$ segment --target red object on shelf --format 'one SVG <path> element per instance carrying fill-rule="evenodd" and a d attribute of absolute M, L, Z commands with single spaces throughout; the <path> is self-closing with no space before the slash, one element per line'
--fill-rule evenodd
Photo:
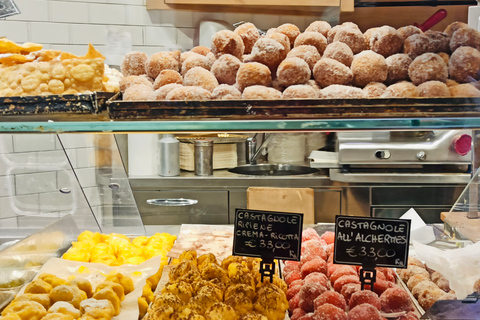
<path fill-rule="evenodd" d="M 467 154 L 472 148 L 472 138 L 470 135 L 466 134 L 462 134 L 457 136 L 453 139 L 452 145 L 456 153 L 457 153 L 463 156 Z"/>
<path fill-rule="evenodd" d="M 428 30 L 442 20 L 447 16 L 447 11 L 444 9 L 440 9 L 437 11 L 430 17 L 424 22 L 421 24 L 414 23 L 415 26 L 419 28 L 424 32 Z"/>

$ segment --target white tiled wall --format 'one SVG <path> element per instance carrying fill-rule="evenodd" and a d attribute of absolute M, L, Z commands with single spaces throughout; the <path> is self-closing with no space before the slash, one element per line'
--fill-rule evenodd
<path fill-rule="evenodd" d="M 302 30 L 313 21 L 321 19 L 335 23 L 338 19 L 338 9 L 325 10 L 322 16 L 291 16 L 293 15 L 234 13 L 204 12 L 165 10 L 146 10 L 145 0 L 14 0 L 22 14 L 0 19 L 0 36 L 4 36 L 16 42 L 35 42 L 43 44 L 46 49 L 64 50 L 75 54 L 82 55 L 86 52 L 88 43 L 94 44 L 96 48 L 105 54 L 105 44 L 108 30 L 117 30 L 130 32 L 132 39 L 132 50 L 138 50 L 151 54 L 159 51 L 176 49 L 187 50 L 198 44 L 197 34 L 200 21 L 205 20 L 218 20 L 225 21 L 229 24 L 241 21 L 252 21 L 259 29 L 266 29 L 277 26 L 283 23 L 294 23 Z"/>

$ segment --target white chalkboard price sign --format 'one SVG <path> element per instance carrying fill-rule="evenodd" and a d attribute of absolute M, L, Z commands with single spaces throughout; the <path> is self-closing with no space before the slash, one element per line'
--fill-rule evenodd
<path fill-rule="evenodd" d="M 374 218 L 336 215 L 335 227 L 334 263 L 343 264 L 363 265 L 365 267 L 383 267 L 406 268 L 407 264 L 410 233 L 410 220 L 398 219 Z"/>
<path fill-rule="evenodd" d="M 273 259 L 292 260 L 299 261 L 300 259 L 303 222 L 303 214 L 297 213 L 284 213 L 244 209 L 236 209 L 235 213 L 234 232 L 233 255 L 256 257 L 260 257 L 265 260 Z"/>

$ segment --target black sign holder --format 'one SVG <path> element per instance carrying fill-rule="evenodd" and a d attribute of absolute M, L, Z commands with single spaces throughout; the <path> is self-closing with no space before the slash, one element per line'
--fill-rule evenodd
<path fill-rule="evenodd" d="M 365 290 L 366 286 L 370 286 L 370 290 L 374 292 L 374 284 L 376 281 L 376 263 L 372 260 L 367 260 L 362 264 L 362 268 L 360 270 L 360 275 L 359 275 L 361 283 L 361 290 Z"/>
<path fill-rule="evenodd" d="M 275 272 L 275 259 L 299 261 L 300 259 L 303 222 L 303 214 L 297 213 L 285 213 L 245 209 L 236 209 L 235 213 L 234 232 L 233 255 L 260 257 L 262 260 L 260 264 L 261 281 L 268 277 L 272 283 Z"/>

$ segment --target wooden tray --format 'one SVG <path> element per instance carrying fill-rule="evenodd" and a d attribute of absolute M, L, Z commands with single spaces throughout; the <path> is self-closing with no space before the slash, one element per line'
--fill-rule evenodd
<path fill-rule="evenodd" d="M 246 119 L 312 119 L 373 118 L 403 118 L 454 117 L 480 117 L 480 98 L 399 98 L 395 99 L 378 98 L 374 99 L 303 99 L 281 100 L 239 100 L 185 101 L 125 101 L 111 100 L 106 103 L 110 119 L 123 120 L 137 119 L 148 120 L 174 119 L 185 120 L 203 118 L 213 118 L 233 120 Z"/>

